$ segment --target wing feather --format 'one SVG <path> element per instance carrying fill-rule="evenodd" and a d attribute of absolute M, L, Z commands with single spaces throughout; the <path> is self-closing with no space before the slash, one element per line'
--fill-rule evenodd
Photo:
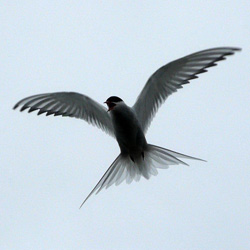
<path fill-rule="evenodd" d="M 38 110 L 38 115 L 46 113 L 46 116 L 54 114 L 54 116 L 66 116 L 78 118 L 82 119 L 100 128 L 104 131 L 110 135 L 114 137 L 113 125 L 109 114 L 104 107 L 87 96 L 78 93 L 72 92 L 58 92 L 56 93 L 51 93 L 35 95 L 25 98 L 18 102 L 14 107 L 14 109 L 21 107 L 19 111 L 23 111 L 27 109 L 29 113 Z"/>
<path fill-rule="evenodd" d="M 146 84 L 139 95 L 133 107 L 137 115 L 145 134 L 149 126 L 159 107 L 164 103 L 168 96 L 180 89 L 184 84 L 188 84 L 190 80 L 198 78 L 198 74 L 207 72 L 206 69 L 217 65 L 216 62 L 224 60 L 226 56 L 233 55 L 236 51 L 240 51 L 240 48 L 226 47 L 222 47 L 220 48 L 216 48 L 205 50 L 198 52 L 179 59 L 167 64 L 156 71 L 148 80 Z"/>

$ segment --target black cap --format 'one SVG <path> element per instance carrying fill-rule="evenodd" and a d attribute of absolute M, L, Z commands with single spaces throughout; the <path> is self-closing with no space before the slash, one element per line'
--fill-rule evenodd
<path fill-rule="evenodd" d="M 106 102 L 117 103 L 123 101 L 122 99 L 116 96 L 112 96 L 108 98 Z"/>

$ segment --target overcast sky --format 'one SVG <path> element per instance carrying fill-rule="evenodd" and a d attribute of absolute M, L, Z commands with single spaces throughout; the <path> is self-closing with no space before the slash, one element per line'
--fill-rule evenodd
<path fill-rule="evenodd" d="M 0 196 L 0 249 L 250 249 L 250 125 L 250 84 L 249 80 L 250 52 L 250 1 L 58 1 L 33 1 L 5 1 L 0 10 L 1 35 L 0 46 L 1 111 Z M 166 170 L 160 170 L 158 176 L 128 185 L 113 186 L 91 197 L 80 211 L 79 206 L 118 154 L 119 148 L 116 141 L 98 129 L 81 120 L 70 118 L 38 116 L 11 110 L 15 103 L 25 97 L 35 94 L 62 91 L 73 91 L 86 94 L 102 104 L 109 96 L 116 95 L 122 98 L 128 105 L 132 105 L 150 75 L 157 69 L 168 62 L 197 51 L 218 46 L 236 46 L 244 49 L 223 61 L 170 97 L 158 112 L 147 134 L 148 142 L 183 153 L 205 159 L 208 163 L 189 161 L 190 167 L 174 166 Z"/>

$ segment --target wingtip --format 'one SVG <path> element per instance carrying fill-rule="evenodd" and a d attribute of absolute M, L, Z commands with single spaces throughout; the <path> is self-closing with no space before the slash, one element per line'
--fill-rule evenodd
<path fill-rule="evenodd" d="M 243 49 L 239 47 L 227 46 L 221 46 L 223 47 L 218 47 L 218 49 L 226 49 L 234 51 L 240 51 Z M 216 49 L 215 47 L 214 49 Z"/>
<path fill-rule="evenodd" d="M 15 104 L 13 108 L 14 111 L 19 105 L 17 104 Z"/>
<path fill-rule="evenodd" d="M 239 47 L 236 47 L 232 50 L 237 51 L 241 51 L 243 49 Z"/>
<path fill-rule="evenodd" d="M 242 50 L 242 48 L 238 47 L 233 47 L 232 49 L 231 47 L 231 52 L 230 52 L 227 54 L 225 55 L 228 56 L 233 55 L 237 52 L 241 52 Z"/>
<path fill-rule="evenodd" d="M 28 108 L 30 107 L 24 105 L 20 110 L 20 112 L 21 112 L 27 109 Z"/>

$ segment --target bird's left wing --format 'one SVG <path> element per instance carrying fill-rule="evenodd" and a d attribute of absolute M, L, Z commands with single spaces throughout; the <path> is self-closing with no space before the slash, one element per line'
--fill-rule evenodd
<path fill-rule="evenodd" d="M 46 116 L 50 115 L 59 116 L 57 115 L 73 117 L 82 119 L 100 128 L 105 132 L 114 137 L 114 132 L 113 127 L 110 116 L 105 108 L 101 105 L 92 99 L 87 96 L 78 93 L 72 92 L 58 92 L 54 93 L 40 94 L 25 98 L 18 102 L 14 107 L 14 109 L 21 106 L 20 112 L 29 108 L 28 113 L 39 109 L 38 115 L 46 112 Z"/>
<path fill-rule="evenodd" d="M 187 56 L 174 61 L 162 67 L 155 72 L 148 80 L 137 99 L 137 100 L 133 107 L 144 132 L 144 134 L 147 130 L 160 105 L 164 103 L 168 96 L 175 92 L 182 87 L 182 85 L 189 83 L 189 81 L 193 79 L 198 78 L 197 75 L 201 73 L 207 72 L 207 68 L 217 65 L 216 62 L 224 60 L 226 56 L 233 55 L 236 51 L 240 51 L 242 49 L 230 47 L 218 47 L 220 48 L 215 48 L 201 51 Z"/>

